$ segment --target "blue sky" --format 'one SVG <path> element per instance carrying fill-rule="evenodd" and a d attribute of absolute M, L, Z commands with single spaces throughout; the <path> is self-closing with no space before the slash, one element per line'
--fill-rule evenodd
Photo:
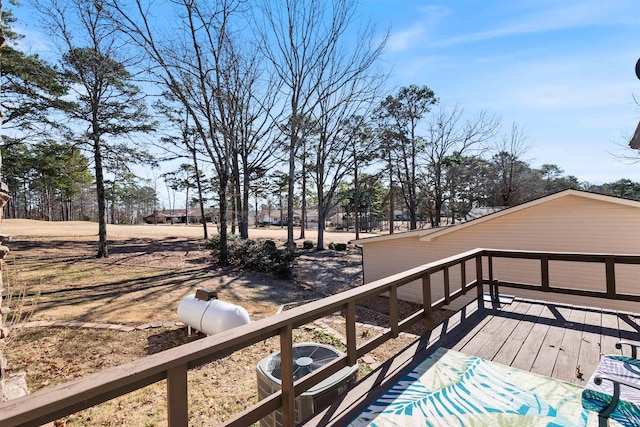
<path fill-rule="evenodd" d="M 640 95 L 640 82 L 634 74 L 635 63 L 640 57 L 640 3 L 636 1 L 551 1 L 543 0 L 521 1 L 469 0 L 431 2 L 414 0 L 398 2 L 385 0 L 364 0 L 362 5 L 380 27 L 387 21 L 392 28 L 386 58 L 394 64 L 393 85 L 424 84 L 432 88 L 443 104 L 461 103 L 469 113 L 485 110 L 501 117 L 506 132 L 514 121 L 523 129 L 532 148 L 524 157 L 534 166 L 553 162 L 582 181 L 594 183 L 609 182 L 623 177 L 640 181 L 640 163 L 633 166 L 623 164 L 612 155 L 627 143 L 640 118 L 640 108 L 633 103 L 633 94 Z"/>
<path fill-rule="evenodd" d="M 537 0 L 509 1 L 483 0 L 431 1 L 407 0 L 361 0 L 362 19 L 369 17 L 380 30 L 390 27 L 390 40 L 383 60 L 394 69 L 389 84 L 390 93 L 408 84 L 428 85 L 445 105 L 461 104 L 470 115 L 485 110 L 500 117 L 505 133 L 514 121 L 523 129 L 531 148 L 523 158 L 536 167 L 546 163 L 554 163 L 580 180 L 598 184 L 624 178 L 640 181 L 640 164 L 628 165 L 613 157 L 628 141 L 640 118 L 640 109 L 633 101 L 633 94 L 640 96 L 640 81 L 635 77 L 634 66 L 640 55 L 640 3 L 636 0 L 561 1 Z M 16 12 L 20 22 L 17 28 L 27 36 L 26 44 L 31 51 L 44 53 L 48 48 L 29 7 L 29 0 Z"/>

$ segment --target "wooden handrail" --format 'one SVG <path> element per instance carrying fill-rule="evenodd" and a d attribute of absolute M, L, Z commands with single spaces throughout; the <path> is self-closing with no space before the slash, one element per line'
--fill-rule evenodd
<path fill-rule="evenodd" d="M 571 253 L 565 252 L 524 251 L 495 249 L 483 249 L 481 254 L 487 258 L 490 274 L 489 280 L 483 279 L 484 284 L 491 283 L 493 278 L 493 264 L 494 258 L 520 259 L 540 260 L 540 284 L 518 283 L 500 280 L 500 287 L 507 287 L 545 292 L 598 298 L 640 302 L 640 294 L 631 295 L 618 292 L 616 288 L 615 264 L 640 265 L 640 255 L 632 254 Z M 605 286 L 604 291 L 598 291 L 550 286 L 549 261 L 580 262 L 605 264 Z"/>
<path fill-rule="evenodd" d="M 483 278 L 483 260 L 487 260 L 490 277 L 494 274 L 493 261 L 498 258 L 525 259 L 540 260 L 541 284 L 535 285 L 500 281 L 500 285 L 605 298 L 640 300 L 640 296 L 620 295 L 615 292 L 615 264 L 640 264 L 640 255 L 586 254 L 550 252 L 516 251 L 489 249 L 476 249 L 423 265 L 329 297 L 303 305 L 273 316 L 119 366 L 37 392 L 28 396 L 0 404 L 0 426 L 38 426 L 167 378 L 168 421 L 171 427 L 188 425 L 188 410 L 186 377 L 188 370 L 228 355 L 233 352 L 274 336 L 280 336 L 282 372 L 282 389 L 247 409 L 223 425 L 247 425 L 255 422 L 280 407 L 285 427 L 294 424 L 294 399 L 304 391 L 346 366 L 353 366 L 357 359 L 422 319 L 426 328 L 431 328 L 431 310 L 446 304 L 475 287 L 480 300 L 483 294 L 483 285 L 494 278 Z M 292 368 L 292 330 L 339 310 L 346 310 L 347 355 L 338 358 L 314 373 L 294 382 Z M 601 263 L 606 265 L 606 293 L 553 287 L 549 285 L 548 261 L 569 261 Z M 355 320 L 357 303 L 382 294 L 388 294 L 390 302 L 390 326 L 387 331 L 357 346 Z M 421 310 L 404 319 L 398 319 L 397 289 L 413 281 L 421 281 L 424 305 Z M 444 275 L 443 287 L 446 291 L 442 300 L 432 301 L 432 275 L 442 270 Z M 461 265 L 461 288 L 449 292 L 449 269 L 456 265 Z M 465 262 L 475 260 L 476 280 L 467 283 Z"/>

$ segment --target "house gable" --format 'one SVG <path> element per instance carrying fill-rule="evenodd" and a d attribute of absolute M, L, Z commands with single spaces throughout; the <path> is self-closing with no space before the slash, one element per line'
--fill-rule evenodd
<path fill-rule="evenodd" d="M 431 233 L 419 233 L 400 235 L 392 239 L 372 241 L 362 240 L 365 283 L 479 247 L 503 249 L 570 252 L 633 254 L 640 253 L 640 202 L 570 190 L 553 195 L 490 215 L 468 223 L 435 230 Z M 578 271 L 569 263 L 554 263 L 550 266 L 552 281 L 559 286 L 572 286 L 577 284 L 585 289 L 597 289 L 604 281 L 604 273 L 599 265 L 580 266 Z M 540 264 L 526 260 L 493 260 L 501 280 L 523 281 L 534 284 L 540 281 Z M 616 268 L 618 286 L 622 289 L 637 286 L 637 271 L 627 270 L 629 266 L 620 266 Z M 416 283 L 399 289 L 399 298 L 421 303 L 421 284 Z M 441 274 L 432 277 L 432 294 L 435 300 L 442 296 Z M 450 273 L 452 286 L 459 286 L 459 272 L 453 269 Z M 467 265 L 467 278 L 473 277 L 473 265 Z"/>

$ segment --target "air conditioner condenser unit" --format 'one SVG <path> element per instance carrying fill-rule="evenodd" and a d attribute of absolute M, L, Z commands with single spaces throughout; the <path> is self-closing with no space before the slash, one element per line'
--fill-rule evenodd
<path fill-rule="evenodd" d="M 358 365 L 344 368 L 317 384 L 296 398 L 294 402 L 295 420 L 296 424 L 303 422 L 317 412 L 330 404 L 334 399 L 348 390 L 357 381 Z M 294 381 L 298 380 L 344 354 L 333 347 L 317 343 L 308 342 L 294 345 L 292 350 L 294 366 Z M 258 397 L 262 399 L 280 390 L 281 386 L 281 375 L 280 352 L 276 352 L 258 362 L 257 369 Z M 278 410 L 262 419 L 260 423 L 261 427 L 282 427 L 282 412 Z"/>

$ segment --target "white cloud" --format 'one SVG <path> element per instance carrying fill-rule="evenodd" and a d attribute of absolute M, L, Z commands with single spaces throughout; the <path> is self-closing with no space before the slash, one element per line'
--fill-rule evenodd
<path fill-rule="evenodd" d="M 439 23 L 450 13 L 450 9 L 440 6 L 424 6 L 418 8 L 416 13 L 419 17 L 418 22 L 407 26 L 397 32 L 392 32 L 388 41 L 388 47 L 393 51 L 402 51 L 407 50 L 417 45 L 422 45 L 426 43 L 430 35 L 434 33 Z"/>
<path fill-rule="evenodd" d="M 582 1 L 572 4 L 562 4 L 558 7 L 556 2 L 549 4 L 549 8 L 540 7 L 540 4 L 535 5 L 532 11 L 525 13 L 505 22 L 497 22 L 494 28 L 478 31 L 447 38 L 434 42 L 432 46 L 437 47 L 444 47 L 510 36 L 595 25 L 630 24 L 640 23 L 635 9 L 638 5 L 628 1 L 606 2 L 599 0 L 586 2 Z"/>
<path fill-rule="evenodd" d="M 412 47 L 417 40 L 421 38 L 425 34 L 426 30 L 424 24 L 417 24 L 412 27 L 406 29 L 396 33 L 391 34 L 388 40 L 388 46 L 390 50 L 395 51 L 402 51 L 407 50 Z"/>

